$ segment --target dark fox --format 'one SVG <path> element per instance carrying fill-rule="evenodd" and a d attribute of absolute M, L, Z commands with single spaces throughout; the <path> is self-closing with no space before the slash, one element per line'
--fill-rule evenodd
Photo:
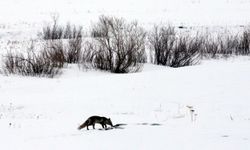
<path fill-rule="evenodd" d="M 93 127 L 94 130 L 95 128 L 95 123 L 98 123 L 102 125 L 102 127 L 106 129 L 108 124 L 109 125 L 112 127 L 113 127 L 113 125 L 111 119 L 109 118 L 98 116 L 92 116 L 88 118 L 83 124 L 78 127 L 79 131 L 80 130 L 85 127 L 87 127 L 87 130 L 89 130 L 88 126 L 92 125 Z"/>

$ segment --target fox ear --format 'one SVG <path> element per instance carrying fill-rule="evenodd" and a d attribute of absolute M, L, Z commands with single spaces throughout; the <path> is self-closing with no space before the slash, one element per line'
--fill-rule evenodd
<path fill-rule="evenodd" d="M 110 120 L 110 118 L 107 119 Z"/>

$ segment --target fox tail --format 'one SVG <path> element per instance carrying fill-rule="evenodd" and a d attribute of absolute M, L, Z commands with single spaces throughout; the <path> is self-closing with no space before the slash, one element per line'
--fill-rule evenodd
<path fill-rule="evenodd" d="M 85 122 L 79 126 L 78 129 L 79 130 L 80 130 L 85 127 L 87 126 L 87 122 Z"/>

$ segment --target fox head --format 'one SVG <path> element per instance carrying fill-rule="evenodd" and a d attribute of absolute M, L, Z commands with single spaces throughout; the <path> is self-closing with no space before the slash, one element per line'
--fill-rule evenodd
<path fill-rule="evenodd" d="M 106 124 L 113 126 L 112 122 L 110 118 L 109 117 L 106 121 Z"/>

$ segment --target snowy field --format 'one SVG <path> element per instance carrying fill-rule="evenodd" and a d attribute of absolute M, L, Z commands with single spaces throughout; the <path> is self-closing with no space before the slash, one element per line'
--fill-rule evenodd
<path fill-rule="evenodd" d="M 201 27 L 205 28 L 210 27 L 214 29 L 214 27 L 233 28 L 249 25 L 250 21 L 250 0 L 125 0 L 104 0 L 106 1 L 98 0 L 35 0 L 0 0 L 0 40 L 4 38 L 12 40 L 13 38 L 17 39 L 28 39 L 36 37 L 37 33 L 42 27 L 51 21 L 51 16 L 56 15 L 60 15 L 59 20 L 61 24 L 65 24 L 68 22 L 81 25 L 87 30 L 96 20 L 97 22 L 99 15 L 109 15 L 126 18 L 127 21 L 136 20 L 146 28 L 150 29 L 154 24 L 165 23 L 169 23 L 175 26 Z"/>
<path fill-rule="evenodd" d="M 79 70 L 78 65 L 70 65 L 64 69 L 62 75 L 53 79 L 32 77 L 24 77 L 15 75 L 7 76 L 0 74 L 0 150 L 81 150 L 85 149 L 102 150 L 216 150 L 250 150 L 250 57 L 235 57 L 230 59 L 212 60 L 203 60 L 199 65 L 174 69 L 150 64 L 146 64 L 142 72 L 129 74 L 113 74 L 105 72 Z M 147 29 L 158 23 L 171 23 L 176 26 L 187 26 L 191 30 L 204 29 L 208 28 L 216 31 L 231 28 L 237 31 L 250 24 L 250 0 L 128 0 L 124 1 L 114 0 L 23 0 L 0 0 L 0 54 L 4 54 L 13 43 L 15 49 L 22 49 L 22 47 L 15 46 L 24 40 L 35 39 L 42 26 L 50 22 L 53 14 L 60 14 L 60 23 L 65 24 L 69 22 L 81 25 L 86 29 L 103 14 L 123 17 L 128 20 L 136 20 Z M 101 125 L 96 125 L 96 131 L 91 126 L 89 131 L 85 129 L 78 131 L 77 127 L 91 115 L 109 116 L 114 124 L 125 124 L 120 128 L 109 130 L 101 130 Z"/>
<path fill-rule="evenodd" d="M 100 72 L 81 72 L 74 65 L 68 68 L 61 77 L 54 79 L 11 76 L 11 77 L 0 76 L 1 103 L 0 108 L 0 131 L 1 149 L 10 150 L 30 150 L 34 149 L 38 150 L 73 149 L 77 150 L 84 149 L 153 149 L 198 150 L 202 149 L 209 150 L 225 150 L 250 150 L 250 92 L 250 73 L 249 69 L 250 57 L 226 60 L 203 62 L 201 65 L 176 69 L 162 67 L 146 64 L 144 72 L 124 75 L 118 75 Z M 85 129 L 78 131 L 77 127 L 91 115 L 103 115 L 111 118 L 114 124 L 124 124 L 123 129 L 99 130 L 102 126 L 98 125 L 94 131 L 91 126 L 89 131 Z M 185 106 L 193 106 L 194 112 L 192 121 L 190 110 Z"/>

